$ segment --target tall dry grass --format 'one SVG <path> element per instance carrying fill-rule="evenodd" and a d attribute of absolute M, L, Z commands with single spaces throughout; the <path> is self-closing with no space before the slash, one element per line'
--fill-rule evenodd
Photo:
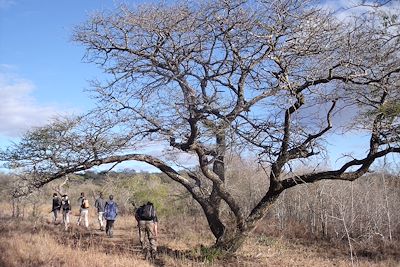
<path fill-rule="evenodd" d="M 95 246 L 84 249 L 78 246 L 65 245 L 59 241 L 63 238 L 54 236 L 54 231 L 60 231 L 60 235 L 63 235 L 61 226 L 54 229 L 50 227 L 43 227 L 37 222 L 30 223 L 26 221 L 7 220 L 3 218 L 1 222 L 0 251 L 0 266 L 8 267 L 33 266 L 96 266 L 100 267 L 105 266 L 154 266 L 134 254 L 123 252 L 119 253 L 107 254 L 100 250 Z"/>
<path fill-rule="evenodd" d="M 164 213 L 160 212 L 159 234 L 159 260 L 153 263 L 146 262 L 138 249 L 139 243 L 136 224 L 127 202 L 126 214 L 117 218 L 115 234 L 111 239 L 106 238 L 104 232 L 100 232 L 94 209 L 90 209 L 90 231 L 74 226 L 68 232 L 62 231 L 62 226 L 51 224 L 50 203 L 51 191 L 37 195 L 35 200 L 24 199 L 22 218 L 10 219 L 12 212 L 11 206 L 0 204 L 0 266 L 192 266 L 349 266 L 369 266 L 373 267 L 400 266 L 400 216 L 398 205 L 400 200 L 398 180 L 379 177 L 369 177 L 354 183 L 337 183 L 326 182 L 298 187 L 282 195 L 272 210 L 248 239 L 242 249 L 229 258 L 210 248 L 214 241 L 206 221 L 197 204 L 186 198 L 173 201 L 169 199 L 164 200 L 170 210 Z M 245 205 L 257 193 L 254 189 L 257 184 L 242 185 L 237 192 Z M 74 188 L 74 193 L 95 191 L 101 187 L 85 183 Z M 347 227 L 352 247 L 353 262 L 350 258 L 344 223 Z M 76 223 L 78 212 L 77 204 L 73 202 L 72 224 Z M 115 194 L 118 204 L 123 197 Z M 39 203 L 33 210 L 32 203 Z M 182 210 L 182 206 L 188 207 Z"/>
<path fill-rule="evenodd" d="M 74 225 L 69 231 L 64 231 L 61 225 L 54 225 L 48 222 L 47 218 L 25 218 L 13 219 L 9 217 L 0 217 L 0 266 L 8 267 L 25 266 L 141 266 L 174 266 L 178 267 L 191 266 L 209 266 L 213 267 L 230 266 L 335 266 L 343 267 L 352 265 L 349 258 L 345 247 L 335 247 L 328 242 L 315 242 L 296 239 L 286 239 L 281 236 L 272 237 L 265 235 L 263 231 L 257 231 L 248 239 L 241 250 L 232 257 L 227 258 L 207 247 L 214 242 L 208 232 L 206 223 L 198 218 L 176 218 L 176 220 L 160 221 L 159 258 L 156 262 L 149 262 L 144 260 L 144 256 L 137 250 L 139 243 L 134 218 L 130 216 L 122 216 L 116 221 L 114 238 L 107 238 L 103 232 L 98 231 L 95 222 L 95 217 L 91 217 L 91 229 L 87 231 Z M 398 256 L 380 258 L 358 257 L 354 264 L 358 266 L 377 267 L 400 266 Z"/>

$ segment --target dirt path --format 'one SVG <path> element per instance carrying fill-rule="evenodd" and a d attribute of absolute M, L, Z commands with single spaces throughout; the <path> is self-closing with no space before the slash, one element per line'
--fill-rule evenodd
<path fill-rule="evenodd" d="M 108 237 L 105 232 L 98 229 L 93 229 L 94 225 L 93 225 L 87 230 L 84 228 L 73 224 L 66 232 L 61 224 L 57 225 L 46 223 L 43 227 L 51 233 L 58 242 L 64 245 L 68 245 L 75 248 L 79 248 L 84 250 L 89 248 L 93 248 L 106 254 L 120 254 L 124 253 L 137 255 L 137 258 L 145 259 L 145 256 L 141 248 L 137 228 L 133 225 L 129 227 L 120 226 L 116 225 L 113 232 L 113 237 Z M 158 255 L 157 259 L 150 261 L 156 266 L 165 266 L 164 260 L 162 259 L 162 255 Z"/>

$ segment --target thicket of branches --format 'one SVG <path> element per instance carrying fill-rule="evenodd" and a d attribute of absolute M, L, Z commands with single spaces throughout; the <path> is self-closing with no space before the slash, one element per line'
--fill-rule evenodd
<path fill-rule="evenodd" d="M 146 5 L 133 8 L 122 6 L 114 11 L 95 14 L 76 29 L 73 38 L 87 48 L 86 59 L 102 68 L 108 76 L 92 83 L 94 95 L 98 100 L 99 108 L 86 115 L 75 118 L 60 119 L 50 125 L 28 132 L 20 143 L 2 153 L 2 159 L 8 161 L 8 166 L 29 174 L 16 194 L 29 192 L 65 175 L 105 164 L 117 164 L 130 160 L 142 161 L 154 166 L 185 188 L 201 207 L 216 241 L 215 246 L 226 251 L 236 251 L 284 191 L 298 185 L 325 180 L 354 181 L 368 172 L 374 161 L 391 153 L 399 153 L 399 114 L 400 30 L 396 13 L 376 8 L 341 20 L 333 13 L 323 9 L 318 2 L 289 0 L 229 1 L 220 0 L 162 5 Z M 231 175 L 225 166 L 228 153 L 234 152 L 255 160 L 264 172 L 265 186 L 250 206 L 242 207 L 240 198 L 230 188 Z M 341 166 L 334 168 L 316 168 L 325 158 L 327 143 L 335 132 L 349 133 L 355 130 L 370 137 L 365 151 L 359 158 L 347 157 Z M 197 166 L 189 168 L 177 168 L 177 162 L 166 153 L 193 158 Z M 139 149 L 150 143 L 159 144 L 160 153 L 139 153 Z M 294 168 L 307 164 L 310 171 L 299 174 Z M 250 181 L 255 177 L 250 173 L 243 173 L 242 180 Z M 222 211 L 226 208 L 230 210 L 228 219 Z"/>
<path fill-rule="evenodd" d="M 285 192 L 279 197 L 274 206 L 267 214 L 258 232 L 259 234 L 291 237 L 324 239 L 332 241 L 346 241 L 349 237 L 351 242 L 376 245 L 380 242 L 398 242 L 400 238 L 400 212 L 397 207 L 400 202 L 400 182 L 397 176 L 384 172 L 376 172 L 352 183 L 327 181 L 315 184 L 303 185 Z M 81 192 L 85 192 L 93 206 L 97 194 L 102 191 L 105 195 L 113 194 L 119 206 L 121 214 L 133 216 L 135 208 L 139 205 L 149 200 L 155 203 L 162 223 L 193 218 L 202 225 L 202 211 L 200 206 L 196 204 L 191 196 L 176 184 L 170 183 L 163 174 L 145 173 L 111 172 L 107 174 L 91 172 L 77 176 L 73 175 L 65 185 L 64 192 L 68 193 L 72 202 L 72 208 L 75 213 L 79 208 L 77 200 Z M 257 189 L 266 185 L 262 172 L 254 172 L 253 164 L 235 158 L 229 163 L 228 172 L 232 173 L 230 183 L 230 187 L 234 195 L 242 200 L 240 204 L 246 209 L 252 207 L 263 192 Z M 14 217 L 46 217 L 51 206 L 51 197 L 61 182 L 54 181 L 35 193 L 18 200 L 13 199 L 11 194 L 13 187 L 10 183 L 2 183 L 0 195 L 0 200 L 4 203 L 11 201 L 14 205 Z M 247 180 L 240 180 L 241 174 L 253 172 L 255 178 L 251 183 Z M 2 179 L 7 182 L 13 179 L 9 175 L 3 174 Z M 223 208 L 223 216 L 229 217 L 229 208 Z"/>

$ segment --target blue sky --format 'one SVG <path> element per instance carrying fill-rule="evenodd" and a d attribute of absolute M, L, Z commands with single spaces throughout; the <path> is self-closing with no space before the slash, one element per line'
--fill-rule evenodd
<path fill-rule="evenodd" d="M 86 110 L 92 105 L 87 93 L 83 92 L 88 86 L 88 80 L 100 74 L 94 65 L 82 63 L 82 57 L 84 53 L 83 48 L 70 41 L 73 26 L 83 21 L 94 10 L 113 6 L 113 2 L 100 0 L 80 1 L 76 0 L 70 1 L 0 0 L 0 80 L 2 103 L 0 110 L 0 136 L 3 142 L 8 138 L 14 138 L 31 126 L 40 125 L 49 118 L 57 114 L 76 113 Z"/>
<path fill-rule="evenodd" d="M 27 0 L 0 0 L 0 122 L 0 147 L 4 148 L 12 141 L 17 141 L 19 136 L 25 131 L 31 127 L 45 124 L 51 117 L 61 114 L 81 113 L 93 107 L 94 103 L 84 90 L 89 88 L 88 80 L 101 76 L 101 71 L 92 64 L 83 63 L 84 47 L 70 41 L 73 27 L 83 22 L 93 11 L 114 8 L 119 1 L 103 0 L 65 0 L 57 1 L 43 0 L 39 1 Z M 337 145 L 333 148 L 331 156 L 334 158 L 345 150 L 361 151 L 360 137 L 355 135 L 345 139 L 337 137 Z M 328 1 L 330 6 L 338 6 L 347 1 Z M 139 165 L 138 169 L 147 169 L 143 165 Z M 128 1 L 134 4 L 144 1 Z"/>
<path fill-rule="evenodd" d="M 34 126 L 43 125 L 53 117 L 62 114 L 78 114 L 88 110 L 95 105 L 85 90 L 89 88 L 88 80 L 101 76 L 101 71 L 92 64 L 83 63 L 84 48 L 71 41 L 73 27 L 85 21 L 93 11 L 113 8 L 118 5 L 118 1 L 94 0 L 73 0 L 55 1 L 43 0 L 39 1 L 27 0 L 0 0 L 0 120 L 0 147 L 4 148 L 9 145 L 11 141 L 17 141 L 24 131 Z M 143 164 L 135 164 L 135 168 L 147 170 L 147 166 Z M 142 1 L 131 1 L 131 3 L 137 3 Z"/>

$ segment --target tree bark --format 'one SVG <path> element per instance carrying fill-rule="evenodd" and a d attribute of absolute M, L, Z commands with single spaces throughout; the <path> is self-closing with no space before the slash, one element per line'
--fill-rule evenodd
<path fill-rule="evenodd" d="M 248 236 L 255 227 L 250 227 L 252 228 L 245 228 L 245 230 L 233 229 L 229 229 L 227 228 L 223 235 L 219 238 L 217 240 L 214 246 L 216 248 L 229 253 L 233 253 L 240 249 L 247 238 Z"/>
<path fill-rule="evenodd" d="M 245 221 L 240 223 L 236 222 L 236 226 L 226 227 L 221 237 L 217 238 L 216 242 L 214 246 L 216 248 L 229 253 L 233 253 L 240 249 L 245 241 L 262 220 L 265 216 L 269 209 L 275 202 L 279 196 L 282 191 L 275 191 L 272 189 L 270 189 L 269 194 L 268 192 L 256 207 L 255 207 Z"/>
<path fill-rule="evenodd" d="M 215 158 L 215 160 L 213 164 L 213 171 L 219 178 L 222 182 L 225 182 L 225 170 L 224 157 L 226 148 L 225 133 L 221 132 L 216 134 L 216 144 L 217 148 L 216 150 L 217 154 Z M 217 211 L 219 214 L 219 210 L 221 203 L 222 199 L 215 185 L 214 184 L 210 198 L 210 202 Z"/>
<path fill-rule="evenodd" d="M 215 209 L 212 205 L 206 206 L 201 205 L 205 214 L 209 227 L 214 236 L 217 240 L 222 237 L 225 231 L 225 226 L 220 219 L 219 210 Z"/>

